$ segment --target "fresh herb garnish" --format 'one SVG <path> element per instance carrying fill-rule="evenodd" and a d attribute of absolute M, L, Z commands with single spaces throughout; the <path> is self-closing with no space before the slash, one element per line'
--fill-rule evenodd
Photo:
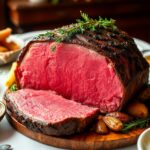
<path fill-rule="evenodd" d="M 53 51 L 57 50 L 56 49 L 56 45 L 52 45 L 50 49 Z"/>
<path fill-rule="evenodd" d="M 14 84 L 10 87 L 10 91 L 17 91 L 18 89 L 17 85 L 15 84 Z"/>
<path fill-rule="evenodd" d="M 111 19 L 104 18 L 100 17 L 99 18 L 98 20 L 90 18 L 87 14 L 80 12 L 81 14 L 82 19 L 77 19 L 77 21 L 82 28 L 90 29 L 91 31 L 96 30 L 97 27 L 108 28 L 112 28 L 110 29 L 115 30 L 117 28 L 115 24 L 115 20 Z"/>
<path fill-rule="evenodd" d="M 147 127 L 149 126 L 150 122 L 150 116 L 146 117 L 148 118 L 142 119 L 137 119 L 131 122 L 127 123 L 125 123 L 123 128 L 122 131 L 124 133 L 126 133 L 133 129 L 137 128 L 138 127 L 142 128 Z"/>
<path fill-rule="evenodd" d="M 47 33 L 43 33 L 39 34 L 37 37 L 34 38 L 38 39 L 45 36 L 48 37 L 52 37 L 53 35 L 54 34 L 50 31 L 45 32 Z"/>
<path fill-rule="evenodd" d="M 45 36 L 50 37 L 52 37 L 55 41 L 59 43 L 60 42 L 64 41 L 66 39 L 70 38 L 76 34 L 77 33 L 83 33 L 86 31 L 84 30 L 96 31 L 96 30 L 101 28 L 115 30 L 117 29 L 117 26 L 115 24 L 115 20 L 111 19 L 103 18 L 99 17 L 97 20 L 95 19 L 90 18 L 86 13 L 80 12 L 81 14 L 81 19 L 77 19 L 77 23 L 69 25 L 70 26 L 65 26 L 61 28 L 56 29 L 52 31 L 47 32 L 47 33 L 39 35 L 38 38 L 41 38 Z"/>

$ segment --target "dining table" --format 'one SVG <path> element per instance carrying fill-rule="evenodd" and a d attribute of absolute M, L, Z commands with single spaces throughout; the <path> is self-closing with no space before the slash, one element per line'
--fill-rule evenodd
<path fill-rule="evenodd" d="M 18 132 L 12 127 L 11 126 L 7 120 L 5 116 L 2 121 L 0 123 L 0 146 L 6 144 L 11 145 L 12 149 L 15 150 L 60 150 L 60 148 L 58 148 L 43 144 L 29 138 Z M 8 77 L 9 71 L 11 67 L 11 63 L 7 64 L 0 66 L 0 99 L 2 102 L 4 93 L 7 88 L 6 86 L 5 88 L 5 83 Z M 22 39 L 26 43 L 32 39 L 32 38 L 40 33 L 47 32 L 45 31 L 34 31 L 36 32 L 31 32 L 23 34 L 18 34 L 14 35 Z M 135 42 L 140 50 L 150 49 L 150 44 L 139 39 L 134 38 Z M 127 147 L 116 149 L 117 150 L 137 150 L 137 144 L 132 145 Z"/>

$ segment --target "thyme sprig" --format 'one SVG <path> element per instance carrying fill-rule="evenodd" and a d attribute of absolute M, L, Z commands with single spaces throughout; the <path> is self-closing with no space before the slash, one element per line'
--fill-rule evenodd
<path fill-rule="evenodd" d="M 141 128 L 148 127 L 150 123 L 150 116 L 146 117 L 148 118 L 142 119 L 137 119 L 131 122 L 127 123 L 125 123 L 123 128 L 122 131 L 124 133 L 126 133 L 133 129 L 140 127 Z"/>
<path fill-rule="evenodd" d="M 115 20 L 111 19 L 103 18 L 99 17 L 98 19 L 93 19 L 89 17 L 86 13 L 80 12 L 81 16 L 81 19 L 77 19 L 77 22 L 68 26 L 65 26 L 61 28 L 56 29 L 52 31 L 48 31 L 47 33 L 40 35 L 39 36 L 40 38 L 44 36 L 51 37 L 53 37 L 54 40 L 59 43 L 60 42 L 65 41 L 63 40 L 68 39 L 75 35 L 77 33 L 84 33 L 86 30 L 95 31 L 98 29 L 102 28 L 107 29 L 116 30 L 117 28 L 117 26 L 115 24 Z"/>
<path fill-rule="evenodd" d="M 12 86 L 11 84 L 10 91 L 17 91 L 18 89 L 18 88 L 16 84 L 13 84 Z"/>

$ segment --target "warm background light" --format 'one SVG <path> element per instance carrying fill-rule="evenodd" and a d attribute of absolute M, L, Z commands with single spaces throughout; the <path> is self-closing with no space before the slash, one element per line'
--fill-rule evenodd
<path fill-rule="evenodd" d="M 36 30 L 50 29 L 66 24 L 73 22 L 77 18 L 79 17 L 79 11 L 81 10 L 87 13 L 92 17 L 102 16 L 103 17 L 110 17 L 116 19 L 119 26 L 124 30 L 128 32 L 133 36 L 150 42 L 150 12 L 149 14 L 150 6 L 150 1 L 146 0 L 122 0 L 124 1 L 116 0 L 60 0 L 4 0 L 0 2 L 0 14 L 1 18 L 0 25 L 0 29 L 4 28 L 4 27 L 8 26 L 12 27 L 14 32 L 19 33 Z"/>

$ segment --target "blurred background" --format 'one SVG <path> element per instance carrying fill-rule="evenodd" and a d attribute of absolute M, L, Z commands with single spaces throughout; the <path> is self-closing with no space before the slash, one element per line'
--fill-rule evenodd
<path fill-rule="evenodd" d="M 94 18 L 98 16 L 107 17 L 112 18 L 117 20 L 117 25 L 122 29 L 126 31 L 131 35 L 135 37 L 139 38 L 148 42 L 150 42 L 150 0 L 0 0 L 0 29 L 4 29 L 5 27 L 9 27 L 13 28 L 13 33 L 22 33 L 30 31 L 47 29 L 51 29 L 70 23 L 75 22 L 75 19 L 79 18 L 80 14 L 80 10 L 89 14 L 89 16 L 94 17 Z"/>

